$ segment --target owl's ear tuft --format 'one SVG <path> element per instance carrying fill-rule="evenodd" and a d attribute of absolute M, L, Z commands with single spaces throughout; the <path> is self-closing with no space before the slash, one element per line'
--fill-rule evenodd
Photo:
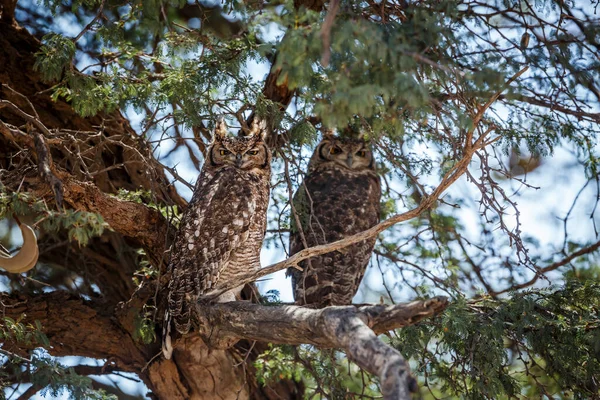
<path fill-rule="evenodd" d="M 227 129 L 224 118 L 223 117 L 219 117 L 216 123 L 215 129 L 213 137 L 213 142 L 222 140 L 226 137 L 228 132 Z"/>
<path fill-rule="evenodd" d="M 331 140 L 335 140 L 336 138 L 334 130 L 330 128 L 324 128 L 323 131 L 323 139 Z"/>
<path fill-rule="evenodd" d="M 267 124 L 266 120 L 258 117 L 255 117 L 253 120 L 250 131 L 250 136 L 256 136 L 260 137 L 261 140 L 266 140 L 268 133 Z"/>

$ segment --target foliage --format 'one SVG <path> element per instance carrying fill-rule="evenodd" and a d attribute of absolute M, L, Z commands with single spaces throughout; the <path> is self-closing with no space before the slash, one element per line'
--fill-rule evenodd
<path fill-rule="evenodd" d="M 130 191 L 120 188 L 117 193 L 116 197 L 120 199 L 134 202 L 140 204 L 144 204 L 150 208 L 158 210 L 163 216 L 176 226 L 178 227 L 181 216 L 181 214 L 176 206 L 170 206 L 157 203 L 150 192 L 142 190 Z"/>
<path fill-rule="evenodd" d="M 135 325 L 135 329 L 133 339 L 142 343 L 146 344 L 150 344 L 156 342 L 156 327 L 152 319 L 150 319 L 151 313 L 150 311 L 145 311 L 145 316 L 139 315 L 134 320 Z"/>
<path fill-rule="evenodd" d="M 396 332 L 393 342 L 407 357 L 417 360 L 417 373 L 421 376 L 426 375 L 428 379 L 422 393 L 427 398 L 443 394 L 457 396 L 467 392 L 472 398 L 491 399 L 516 397 L 527 387 L 527 398 L 540 397 L 548 393 L 561 392 L 563 396 L 578 398 L 593 398 L 600 395 L 600 387 L 595 377 L 600 373 L 600 308 L 600 285 L 589 281 L 585 283 L 570 280 L 565 286 L 554 290 L 531 290 L 516 294 L 509 299 L 500 301 L 484 298 L 468 301 L 458 297 L 441 317 L 432 322 L 409 327 Z"/>
<path fill-rule="evenodd" d="M 86 246 L 91 238 L 101 236 L 104 231 L 104 229 L 108 227 L 101 215 L 87 212 L 68 209 L 61 211 L 55 211 L 48 208 L 46 203 L 42 201 L 36 201 L 29 193 L 11 193 L 0 191 L 0 219 L 10 218 L 14 215 L 21 216 L 33 215 L 37 220 L 36 225 L 39 225 L 46 233 L 58 233 L 66 230 L 69 240 L 77 242 L 81 246 Z"/>
<path fill-rule="evenodd" d="M 344 354 L 334 350 L 318 350 L 311 346 L 302 346 L 296 347 L 283 345 L 279 346 L 270 345 L 268 350 L 262 353 L 255 363 L 257 381 L 264 386 L 271 382 L 284 379 L 303 380 L 307 388 L 304 398 L 313 398 L 313 396 L 336 399 L 368 398 L 379 394 L 378 386 L 370 376 L 345 358 Z"/>
<path fill-rule="evenodd" d="M 73 368 L 63 366 L 46 353 L 35 351 L 31 358 L 23 363 L 12 363 L 12 365 L 6 365 L 11 362 L 7 360 L 3 366 L 9 371 L 13 378 L 27 378 L 31 384 L 37 387 L 42 388 L 40 392 L 41 396 L 49 396 L 56 398 L 64 394 L 68 394 L 68 398 L 72 400 L 117 400 L 116 396 L 107 393 L 103 390 L 94 390 L 92 387 L 92 380 L 88 377 L 76 374 Z"/>
<path fill-rule="evenodd" d="M 34 325 L 30 324 L 26 325 L 9 317 L 4 317 L 1 325 L 0 326 L 0 339 L 4 342 L 12 341 L 30 346 L 37 343 L 44 346 L 49 346 L 49 341 L 45 334 L 43 333 L 41 323 L 36 320 Z"/>

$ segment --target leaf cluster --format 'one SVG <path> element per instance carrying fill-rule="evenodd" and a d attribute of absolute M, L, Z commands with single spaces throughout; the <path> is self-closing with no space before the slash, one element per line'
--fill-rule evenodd
<path fill-rule="evenodd" d="M 443 315 L 432 323 L 425 323 L 398 331 L 393 343 L 407 356 L 417 361 L 417 370 L 420 376 L 427 376 L 423 391 L 435 396 L 457 396 L 464 392 L 477 399 L 509 398 L 519 395 L 524 389 L 534 396 L 548 393 L 581 399 L 599 396 L 600 390 L 596 378 L 600 372 L 600 285 L 592 282 L 582 283 L 570 280 L 564 287 L 553 290 L 531 290 L 501 301 L 486 299 L 467 301 L 458 297 Z"/>

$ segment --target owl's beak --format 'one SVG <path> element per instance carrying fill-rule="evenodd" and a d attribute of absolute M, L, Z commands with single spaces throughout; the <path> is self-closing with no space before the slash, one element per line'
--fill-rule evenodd
<path fill-rule="evenodd" d="M 351 154 L 349 154 L 347 158 L 346 163 L 348 167 L 348 168 L 352 168 L 353 162 L 353 155 Z"/>
<path fill-rule="evenodd" d="M 235 164 L 237 168 L 240 168 L 242 164 L 242 154 L 238 153 L 236 156 Z"/>

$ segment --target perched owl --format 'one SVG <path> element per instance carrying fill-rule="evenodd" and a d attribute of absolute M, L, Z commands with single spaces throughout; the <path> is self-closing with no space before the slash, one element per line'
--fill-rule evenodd
<path fill-rule="evenodd" d="M 294 205 L 302 226 L 302 230 L 308 247 L 334 242 L 372 227 L 379 222 L 381 189 L 373 155 L 368 143 L 361 139 L 338 138 L 328 133 L 316 148 L 309 163 L 308 173 L 294 196 Z M 297 304 L 319 307 L 350 304 L 367 267 L 376 239 L 374 238 L 343 249 L 308 259 L 300 263 L 302 271 L 292 268 L 288 269 L 288 274 L 292 276 L 294 295 Z M 295 225 L 295 220 L 292 215 L 292 230 L 290 236 L 290 253 L 295 254 L 304 248 L 299 229 Z"/>
<path fill-rule="evenodd" d="M 174 243 L 169 266 L 172 275 L 169 285 L 168 304 L 163 327 L 163 354 L 169 359 L 172 351 L 171 332 L 173 325 L 178 333 L 185 334 L 190 330 L 192 304 L 202 294 L 234 280 L 241 275 L 260 268 L 260 252 L 266 228 L 266 217 L 269 198 L 271 153 L 265 142 L 266 130 L 264 121 L 254 123 L 248 136 L 233 137 L 227 135 L 226 127 L 221 119 L 217 126 L 190 203 L 183 214 L 179 230 Z M 218 302 L 233 301 L 241 290 L 243 286 L 220 295 Z"/>

